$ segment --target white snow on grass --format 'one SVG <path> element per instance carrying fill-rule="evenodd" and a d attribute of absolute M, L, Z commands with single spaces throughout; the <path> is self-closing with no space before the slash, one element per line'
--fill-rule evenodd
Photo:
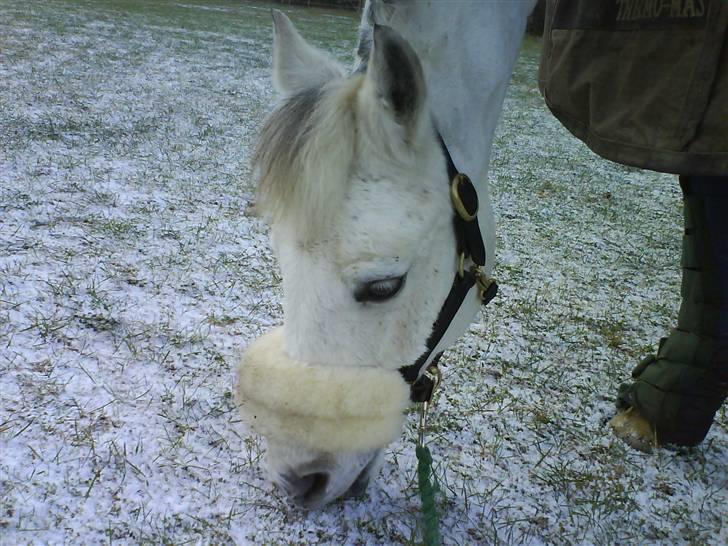
<path fill-rule="evenodd" d="M 414 414 L 364 498 L 343 501 L 309 514 L 290 506 L 266 480 L 262 462 L 265 445 L 240 423 L 231 393 L 237 355 L 252 339 L 281 320 L 280 279 L 263 224 L 250 213 L 253 190 L 248 163 L 257 128 L 273 99 L 268 77 L 271 34 L 269 4 L 220 1 L 0 1 L 0 544 L 193 543 L 282 544 L 417 544 L 420 540 L 414 454 Z M 675 178 L 626 168 L 599 160 L 566 132 L 544 108 L 535 84 L 539 42 L 527 40 L 514 77 L 495 145 L 491 177 L 499 229 L 497 272 L 502 292 L 445 360 L 445 388 L 432 417 L 429 438 L 441 484 L 442 533 L 446 544 L 724 544 L 728 542 L 728 422 L 724 407 L 704 444 L 696 449 L 639 454 L 615 439 L 605 425 L 612 413 L 616 388 L 674 323 L 679 297 L 680 194 Z M 349 61 L 356 33 L 355 14 L 291 7 L 292 16 L 307 37 Z"/>

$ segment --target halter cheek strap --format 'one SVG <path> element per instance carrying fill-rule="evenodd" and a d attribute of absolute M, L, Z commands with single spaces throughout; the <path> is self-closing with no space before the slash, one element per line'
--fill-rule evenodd
<path fill-rule="evenodd" d="M 458 171 L 446 146 L 443 139 L 439 136 L 441 147 L 446 158 L 451 200 L 453 208 L 453 223 L 458 253 L 458 264 L 451 289 L 435 321 L 424 352 L 413 364 L 401 367 L 399 371 L 404 379 L 410 386 L 410 399 L 415 402 L 422 402 L 429 399 L 432 391 L 434 381 L 423 372 L 429 367 L 437 363 L 442 353 L 433 356 L 433 352 L 444 336 L 472 288 L 477 285 L 478 293 L 483 305 L 487 305 L 495 296 L 498 288 L 494 279 L 488 277 L 481 269 L 486 263 L 486 250 L 477 217 L 479 207 L 477 191 L 468 176 Z"/>

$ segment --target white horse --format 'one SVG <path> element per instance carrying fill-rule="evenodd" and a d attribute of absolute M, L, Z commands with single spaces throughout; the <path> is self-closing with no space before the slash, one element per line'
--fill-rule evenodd
<path fill-rule="evenodd" d="M 247 350 L 239 366 L 237 395 L 245 419 L 268 440 L 268 465 L 272 478 L 299 504 L 312 509 L 341 496 L 363 492 L 385 446 L 399 436 L 411 390 L 397 369 L 418 361 L 417 374 L 465 331 L 481 305 L 477 286 L 464 292 L 461 306 L 441 339 L 425 350 L 436 319 L 458 275 L 476 265 L 469 253 L 462 262 L 454 230 L 447 161 L 438 137 L 439 132 L 456 166 L 474 180 L 480 204 L 477 217 L 486 251 L 485 275 L 492 270 L 494 251 L 494 221 L 487 185 L 487 171 L 493 135 L 527 20 L 535 0 L 486 2 L 432 2 L 369 0 L 364 9 L 357 65 L 351 74 L 325 53 L 306 43 L 283 13 L 274 12 L 273 82 L 283 98 L 264 125 L 255 163 L 259 180 L 259 208 L 271 224 L 271 239 L 282 270 L 284 325 L 256 340 Z"/>

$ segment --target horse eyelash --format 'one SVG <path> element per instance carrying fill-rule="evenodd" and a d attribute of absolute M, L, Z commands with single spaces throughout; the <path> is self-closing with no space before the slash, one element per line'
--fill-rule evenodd
<path fill-rule="evenodd" d="M 374 280 L 363 284 L 358 287 L 354 294 L 355 300 L 360 303 L 373 302 L 382 302 L 390 300 L 400 292 L 405 283 L 406 275 L 402 275 L 401 277 L 394 277 Z M 388 283 L 396 280 L 396 284 L 394 285 L 392 290 L 385 293 L 379 294 L 372 290 L 372 288 L 380 284 Z"/>

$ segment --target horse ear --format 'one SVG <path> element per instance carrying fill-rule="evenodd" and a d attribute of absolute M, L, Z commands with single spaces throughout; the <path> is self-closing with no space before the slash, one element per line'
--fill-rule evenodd
<path fill-rule="evenodd" d="M 343 67 L 322 51 L 310 45 L 303 39 L 287 16 L 282 11 L 272 10 L 274 25 L 273 70 L 273 83 L 276 90 L 285 95 L 290 95 L 308 88 L 319 86 L 333 79 L 344 76 Z"/>
<path fill-rule="evenodd" d="M 367 68 L 367 79 L 371 82 L 378 99 L 393 115 L 396 122 L 406 127 L 416 125 L 424 108 L 426 96 L 426 86 L 420 61 L 411 46 L 396 32 L 387 26 L 375 25 L 373 33 L 373 47 Z"/>

